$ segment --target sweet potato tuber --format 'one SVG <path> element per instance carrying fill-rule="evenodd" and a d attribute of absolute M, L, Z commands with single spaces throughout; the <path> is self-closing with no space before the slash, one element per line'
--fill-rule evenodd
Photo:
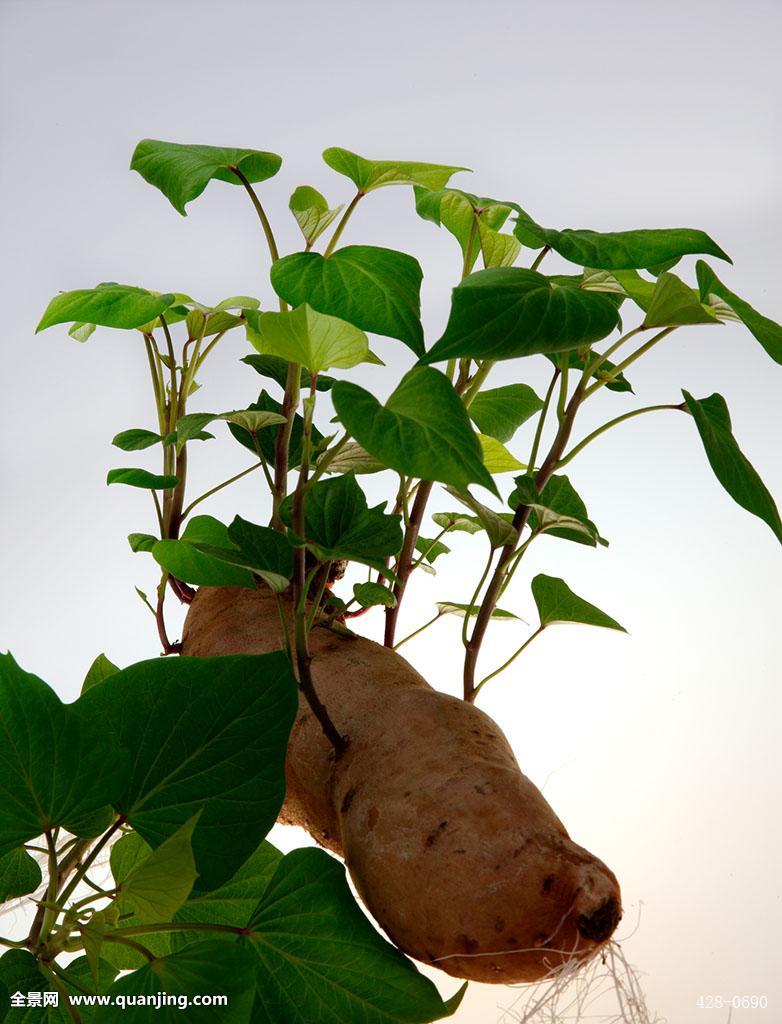
<path fill-rule="evenodd" d="M 303 700 L 288 748 L 287 797 L 280 820 L 305 827 L 323 846 L 344 857 L 353 880 L 368 909 L 394 942 L 411 956 L 457 977 L 486 982 L 535 981 L 573 956 L 587 956 L 611 935 L 621 915 L 619 887 L 611 870 L 574 842 L 536 787 L 522 774 L 505 737 L 491 718 L 474 706 L 432 689 L 400 655 L 365 638 L 347 638 L 322 627 L 311 632 L 312 670 L 316 689 L 340 732 L 350 740 L 347 751 L 338 758 Z M 200 589 L 191 606 L 184 631 L 184 654 L 200 656 L 265 652 L 281 647 L 281 625 L 275 598 L 268 592 L 232 588 Z"/>

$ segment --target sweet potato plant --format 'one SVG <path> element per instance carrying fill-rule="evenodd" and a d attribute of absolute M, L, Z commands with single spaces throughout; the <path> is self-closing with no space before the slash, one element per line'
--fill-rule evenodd
<path fill-rule="evenodd" d="M 773 499 L 734 438 L 727 405 L 719 393 L 697 398 L 697 381 L 652 406 L 634 406 L 631 379 L 645 354 L 683 328 L 742 323 L 776 363 L 782 362 L 782 330 L 724 284 L 711 262 L 698 258 L 695 284 L 673 271 L 686 255 L 730 262 L 724 251 L 701 230 L 564 231 L 540 225 L 517 202 L 480 197 L 449 184 L 461 167 L 365 158 L 335 147 L 322 154 L 346 203 L 299 185 L 288 203 L 303 236 L 300 251 L 281 256 L 258 186 L 281 169 L 274 153 L 143 140 L 130 164 L 181 213 L 215 180 L 242 188 L 264 235 L 278 309 L 241 294 L 206 304 L 182 293 L 108 282 L 53 297 L 37 329 L 63 324 L 82 343 L 99 327 L 125 331 L 149 367 L 153 410 L 112 440 L 127 457 L 107 480 L 149 492 L 149 522 L 128 538 L 131 549 L 160 567 L 158 590 L 149 603 L 165 657 L 119 669 L 99 656 L 76 703 L 63 705 L 53 690 L 6 655 L 0 661 L 0 899 L 31 901 L 29 935 L 1 940 L 0 1003 L 10 1020 L 114 1020 L 120 1004 L 131 1021 L 186 1019 L 277 1024 L 427 1022 L 454 1014 L 463 989 L 445 1001 L 405 954 L 460 978 L 502 982 L 534 981 L 591 956 L 610 938 L 621 916 L 620 886 L 608 867 L 574 842 L 535 786 L 523 776 L 499 727 L 475 705 L 476 698 L 550 625 L 573 622 L 620 630 L 620 623 L 550 574 L 528 580 L 539 618 L 529 629 L 507 608 L 509 584 L 524 573 L 526 552 L 541 534 L 592 547 L 606 544 L 566 472 L 580 452 L 632 417 L 656 413 L 689 416 L 724 490 L 782 538 L 782 523 Z M 448 552 L 452 533 L 470 534 L 481 569 L 460 594 L 446 593 L 415 633 L 448 615 L 463 649 L 463 700 L 435 691 L 399 653 L 398 618 L 410 588 Z M 449 319 L 441 338 L 426 343 L 420 315 L 421 266 L 410 254 L 343 240 L 372 222 L 372 192 L 392 185 L 410 190 L 410 211 L 452 234 L 457 258 Z M 210 356 L 229 334 L 243 339 L 247 374 L 261 377 L 259 399 L 247 408 L 211 411 L 205 381 Z M 247 450 L 247 468 L 196 496 L 187 493 L 188 461 L 221 433 Z M 221 522 L 207 514 L 209 497 L 250 472 L 266 482 L 269 503 L 252 518 Z M 410 364 L 385 403 L 349 377 L 354 366 L 381 360 L 401 342 Z M 324 848 L 281 854 L 264 838 L 277 819 L 304 825 Z M 484 642 L 492 629 L 505 627 L 521 635 L 514 655 L 498 665 Z M 166 599 L 190 605 L 181 642 L 166 626 Z M 547 360 L 551 381 L 540 395 L 525 381 L 529 359 Z M 578 431 L 582 406 L 605 401 L 606 422 L 591 432 Z M 386 486 L 386 500 L 371 507 L 360 483 L 370 473 Z M 356 634 L 356 619 L 367 613 L 367 629 L 382 624 L 382 644 Z M 134 465 L 134 452 L 157 450 L 158 473 Z M 340 856 L 379 929 L 354 899 Z M 30 992 L 46 998 L 40 1011 L 23 1003 Z M 112 881 L 95 879 L 108 857 Z"/>

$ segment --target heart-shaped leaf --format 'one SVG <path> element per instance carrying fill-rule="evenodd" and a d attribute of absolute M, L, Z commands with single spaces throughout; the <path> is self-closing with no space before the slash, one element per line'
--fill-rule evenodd
<path fill-rule="evenodd" d="M 190 519 L 180 539 L 156 541 L 151 550 L 154 558 L 162 567 L 178 579 L 199 586 L 239 586 L 255 589 L 255 582 L 251 571 L 241 561 L 239 565 L 232 563 L 232 556 L 237 556 L 239 552 L 229 535 L 228 528 L 211 516 L 197 516 Z"/>
<path fill-rule="evenodd" d="M 74 322 L 120 329 L 135 329 L 156 318 L 167 310 L 175 300 L 174 293 L 157 294 L 138 287 L 118 284 L 112 282 L 99 285 L 92 289 L 84 289 L 61 293 L 52 299 L 36 329 L 36 333 L 56 324 Z"/>
<path fill-rule="evenodd" d="M 531 589 L 539 613 L 541 626 L 545 627 L 553 623 L 573 622 L 626 631 L 619 623 L 596 607 L 575 594 L 562 579 L 540 574 L 532 580 Z"/>
<path fill-rule="evenodd" d="M 779 540 L 782 541 L 782 521 L 774 500 L 757 472 L 741 451 L 733 435 L 730 416 L 725 399 L 717 393 L 697 401 L 687 391 L 683 391 L 687 407 L 694 419 L 709 462 L 717 478 L 728 493 L 738 504 L 767 523 Z"/>
<path fill-rule="evenodd" d="M 406 161 L 372 160 L 366 159 L 348 150 L 337 147 L 330 147 L 323 152 L 323 160 L 329 167 L 351 179 L 361 193 L 365 193 L 383 186 L 394 185 L 417 185 L 429 189 L 442 189 L 454 173 L 469 169 L 461 167 Z"/>
<path fill-rule="evenodd" d="M 174 914 L 186 901 L 194 885 L 197 875 L 192 845 L 192 836 L 199 815 L 195 814 L 123 877 L 119 886 L 120 896 L 123 902 L 133 913 L 139 922 L 150 923 L 171 921 Z"/>
<path fill-rule="evenodd" d="M 720 322 L 712 310 L 701 302 L 697 293 L 674 274 L 667 272 L 660 275 L 644 318 L 644 326 L 649 327 L 657 327 L 714 323 Z"/>
<path fill-rule="evenodd" d="M 526 245 L 530 236 L 540 244 L 546 244 L 568 260 L 581 266 L 600 269 L 628 269 L 649 268 L 672 260 L 671 265 L 687 254 L 700 254 L 711 255 L 731 262 L 726 253 L 706 234 L 700 230 L 683 228 L 647 229 L 613 232 L 566 229 L 561 231 L 543 228 L 525 215 L 518 217 L 515 234 Z"/>
<path fill-rule="evenodd" d="M 484 464 L 489 472 L 495 475 L 527 468 L 499 441 L 495 437 L 479 434 L 479 441 L 481 445 Z"/>
<path fill-rule="evenodd" d="M 726 303 L 760 343 L 769 355 L 778 363 L 782 363 L 782 326 L 759 313 L 748 303 L 725 286 L 717 277 L 713 270 L 703 261 L 698 261 L 696 268 L 701 297 L 704 302 L 708 301 L 710 296 L 714 296 Z"/>
<path fill-rule="evenodd" d="M 288 362 L 302 365 L 312 374 L 318 374 L 332 367 L 346 369 L 366 361 L 372 361 L 367 338 L 363 331 L 343 319 L 321 313 L 305 304 L 292 311 L 259 313 L 253 310 L 247 312 L 247 338 L 261 354 L 276 356 Z"/>
<path fill-rule="evenodd" d="M 444 334 L 420 362 L 429 363 L 459 357 L 502 359 L 539 353 L 566 351 L 590 344 L 607 336 L 618 325 L 618 312 L 615 304 L 605 295 L 557 283 L 537 272 L 521 268 L 498 268 L 476 272 L 468 277 L 453 290 L 450 317 Z"/>
<path fill-rule="evenodd" d="M 279 428 L 274 425 L 258 430 L 255 438 L 244 429 L 233 423 L 229 423 L 229 429 L 234 438 L 257 456 L 256 440 L 263 456 L 270 465 L 275 464 L 277 434 Z M 300 464 L 302 453 L 303 419 L 298 412 L 294 418 L 289 447 L 289 468 L 295 468 Z M 256 403 L 249 406 L 249 411 L 272 412 L 281 415 L 282 405 L 269 395 L 266 391 L 262 390 Z M 311 434 L 312 444 L 317 447 L 323 440 L 323 436 L 314 425 Z"/>
<path fill-rule="evenodd" d="M 18 848 L 10 851 L 0 857 L 0 904 L 35 891 L 42 883 L 42 873 L 39 864 L 24 849 Z"/>
<path fill-rule="evenodd" d="M 592 546 L 599 544 L 607 546 L 608 542 L 601 537 L 596 526 L 589 518 L 585 504 L 566 475 L 553 475 L 539 494 L 533 478 L 529 476 L 521 476 L 515 479 L 516 486 L 509 498 L 509 505 L 513 508 L 523 505 L 529 506 L 531 510 L 528 522 L 532 531 Z"/>
<path fill-rule="evenodd" d="M 387 587 L 375 582 L 368 581 L 363 583 L 354 584 L 353 589 L 354 596 L 360 605 L 365 608 L 371 607 L 379 605 L 392 608 L 396 606 L 397 602 L 396 598 L 392 591 Z"/>
<path fill-rule="evenodd" d="M 470 424 L 466 409 L 447 377 L 438 371 L 428 368 L 415 368 L 406 374 L 384 407 L 367 391 L 351 382 L 339 382 L 333 389 L 333 400 L 338 417 L 350 434 L 372 455 L 384 465 L 406 475 L 448 483 L 464 489 L 470 482 L 476 482 L 496 493 L 493 482 L 483 463 L 480 445 Z"/>
<path fill-rule="evenodd" d="M 476 196 L 458 189 L 448 188 L 432 191 L 417 187 L 415 191 L 416 211 L 422 217 L 446 228 L 459 242 L 467 271 L 471 270 L 482 248 L 482 241 L 478 233 L 481 229 L 496 233 L 505 222 L 513 209 L 522 212 L 516 204 Z"/>
<path fill-rule="evenodd" d="M 350 246 L 338 250 L 327 258 L 317 253 L 298 253 L 285 257 L 274 264 L 271 271 L 271 280 L 277 294 L 294 307 L 306 303 L 319 312 L 345 320 L 363 330 L 401 340 L 419 356 L 424 352 L 423 331 L 420 320 L 420 292 L 422 272 L 418 261 L 405 253 L 383 248 L 367 246 Z"/>
<path fill-rule="evenodd" d="M 327 202 L 321 193 L 309 186 L 298 186 L 290 197 L 289 208 L 293 214 L 308 245 L 311 246 L 333 221 L 342 209 L 342 205 L 330 210 Z"/>
<path fill-rule="evenodd" d="M 202 887 L 221 886 L 251 854 L 276 819 L 284 794 L 284 761 L 287 742 L 298 704 L 297 685 L 286 654 L 280 652 L 257 656 L 159 659 L 143 662 L 118 672 L 84 694 L 76 704 L 82 718 L 100 725 L 107 743 L 130 752 L 130 764 L 116 808 L 154 849 L 158 847 L 197 812 L 202 811 L 191 838 Z"/>
<path fill-rule="evenodd" d="M 200 195 L 211 180 L 219 180 L 237 185 L 243 184 L 235 172 L 237 168 L 251 184 L 273 177 L 280 168 L 282 160 L 275 154 L 257 150 L 181 144 L 149 139 L 144 139 L 136 146 L 131 162 L 131 169 L 136 171 L 148 182 L 160 190 L 180 214 L 186 215 L 185 205 Z"/>
<path fill-rule="evenodd" d="M 474 397 L 468 409 L 470 417 L 478 427 L 482 434 L 490 436 L 503 443 L 507 443 L 513 436 L 519 427 L 541 409 L 543 403 L 531 387 L 525 384 L 513 384 L 480 392 Z"/>
<path fill-rule="evenodd" d="M 37 677 L 22 670 L 10 654 L 0 656 L 0 855 L 60 825 L 74 834 L 81 834 L 81 824 L 95 812 L 114 802 L 122 788 L 128 757 L 122 747 L 106 735 L 97 719 L 81 717 L 77 705 L 63 705 L 53 690 Z"/>
<path fill-rule="evenodd" d="M 380 472 L 387 468 L 377 459 L 369 454 L 362 446 L 355 442 L 347 442 L 329 461 L 325 472 L 331 474 L 353 473 L 359 475 Z"/>

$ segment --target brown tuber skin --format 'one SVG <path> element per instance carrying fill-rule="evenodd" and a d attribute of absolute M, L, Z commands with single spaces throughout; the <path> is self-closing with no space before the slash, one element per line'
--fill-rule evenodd
<path fill-rule="evenodd" d="M 338 759 L 303 699 L 290 741 L 287 760 L 287 794 L 280 820 L 305 827 L 320 844 L 344 857 L 355 885 L 376 920 L 403 951 L 456 977 L 483 982 L 511 983 L 537 981 L 573 957 L 586 958 L 611 936 L 622 914 L 616 877 L 602 862 L 571 841 L 565 829 L 536 787 L 522 774 L 505 737 L 492 719 L 475 706 L 434 690 L 400 655 L 367 639 L 346 637 L 319 626 L 311 632 L 312 670 L 316 690 L 341 734 L 349 738 L 348 750 Z M 268 592 L 234 588 L 202 588 L 195 596 L 185 624 L 183 654 L 198 656 L 269 652 L 283 646 L 277 600 Z"/>

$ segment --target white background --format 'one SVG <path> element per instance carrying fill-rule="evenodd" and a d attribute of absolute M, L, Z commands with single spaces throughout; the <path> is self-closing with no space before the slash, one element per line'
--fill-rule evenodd
<path fill-rule="evenodd" d="M 109 279 L 192 294 L 208 302 L 241 292 L 272 300 L 258 228 L 243 192 L 215 182 L 184 219 L 126 166 L 141 137 L 269 149 L 285 156 L 281 175 L 260 188 L 285 252 L 298 245 L 286 198 L 297 184 L 315 184 L 334 202 L 350 198 L 350 184 L 320 163 L 322 148 L 338 144 L 373 157 L 430 160 L 475 168 L 453 183 L 520 203 L 543 224 L 601 229 L 686 225 L 706 229 L 731 253 L 736 268 L 720 268 L 729 285 L 770 316 L 782 319 L 778 44 L 782 15 L 774 2 L 596 3 L 350 3 L 55 2 L 2 0 L 2 224 L 6 255 L 3 279 L 1 604 L 0 643 L 70 700 L 98 650 L 123 665 L 157 653 L 154 624 L 132 590 L 135 583 L 152 593 L 155 579 L 148 556 L 130 554 L 124 536 L 153 528 L 146 494 L 103 484 L 110 466 L 155 463 L 110 448 L 117 430 L 153 424 L 143 351 L 134 337 L 101 330 L 83 347 L 58 328 L 34 338 L 34 326 L 52 294 Z M 629 627 L 630 636 L 577 627 L 548 630 L 509 674 L 488 686 L 482 706 L 506 728 L 523 768 L 545 791 L 574 837 L 612 865 L 622 881 L 627 912 L 625 953 L 644 974 L 651 1007 L 675 1024 L 726 1019 L 726 1014 L 695 1009 L 698 995 L 767 994 L 772 1009 L 734 1012 L 733 1021 L 780 1019 L 779 912 L 780 546 L 766 526 L 736 507 L 711 476 L 691 419 L 667 412 L 633 421 L 593 445 L 569 469 L 611 548 L 595 551 L 551 539 L 539 542 L 508 601 L 527 620 L 535 616 L 527 584 L 535 570 L 557 575 Z M 640 403 L 678 401 L 682 385 L 700 398 L 718 390 L 728 399 L 737 436 L 773 492 L 782 494 L 779 448 L 781 371 L 741 327 L 678 331 L 631 375 Z M 429 343 L 440 335 L 459 264 L 454 239 L 416 218 L 409 189 L 386 189 L 363 202 L 344 239 L 398 247 L 418 255 L 425 269 L 424 317 Z M 403 614 L 403 633 L 430 616 L 433 599 L 466 600 L 482 556 L 467 537 L 433 582 L 427 578 Z M 234 408 L 254 399 L 261 381 L 236 359 L 247 350 L 238 336 L 215 359 L 193 409 Z M 458 692 L 458 624 L 442 622 L 407 651 L 433 684 Z M 247 464 L 244 450 L 224 439 L 193 451 L 192 495 Z M 474 986 L 456 1020 L 492 1023 L 518 993 Z M 237 511 L 260 522 L 260 481 L 252 477 L 203 510 L 226 519 Z M 544 386 L 548 371 L 542 358 L 507 364 L 491 379 Z M 631 398 L 604 394 L 584 418 L 594 425 L 630 407 Z M 525 634 L 509 626 L 486 646 L 489 668 Z M 411 362 L 400 343 L 375 338 L 373 344 L 398 374 Z M 384 394 L 390 377 L 370 368 L 363 379 Z M 530 437 L 522 430 L 515 450 L 523 459 Z"/>

